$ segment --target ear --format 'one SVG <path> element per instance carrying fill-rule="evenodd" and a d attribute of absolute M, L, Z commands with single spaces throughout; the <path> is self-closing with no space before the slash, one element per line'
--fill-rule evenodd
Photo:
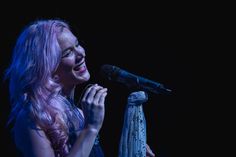
<path fill-rule="evenodd" d="M 57 82 L 59 81 L 59 77 L 56 73 L 53 77 L 53 79 L 56 83 Z"/>

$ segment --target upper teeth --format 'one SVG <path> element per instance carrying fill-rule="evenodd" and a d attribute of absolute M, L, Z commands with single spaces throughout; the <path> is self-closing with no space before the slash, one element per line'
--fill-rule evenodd
<path fill-rule="evenodd" d="M 83 62 L 79 64 L 79 66 L 83 64 Z"/>

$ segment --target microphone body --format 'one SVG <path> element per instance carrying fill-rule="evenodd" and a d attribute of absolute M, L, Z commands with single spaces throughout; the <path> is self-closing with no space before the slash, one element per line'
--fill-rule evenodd
<path fill-rule="evenodd" d="M 165 94 L 170 94 L 171 92 L 171 90 L 164 87 L 164 85 L 160 83 L 156 82 L 153 81 L 140 76 L 135 75 L 126 71 L 121 69 L 118 67 L 111 65 L 107 65 L 107 64 L 102 66 L 101 71 L 102 76 L 108 78 L 108 80 L 115 81 L 124 84 L 129 88 L 136 89 L 153 92 L 153 93 L 158 94 L 160 93 Z"/>

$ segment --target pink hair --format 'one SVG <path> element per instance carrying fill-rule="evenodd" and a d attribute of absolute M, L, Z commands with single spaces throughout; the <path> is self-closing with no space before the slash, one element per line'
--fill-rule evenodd
<path fill-rule="evenodd" d="M 68 101 L 62 96 L 60 94 L 62 87 L 53 78 L 53 74 L 59 65 L 61 58 L 61 50 L 57 40 L 57 34 L 62 32 L 63 28 L 69 28 L 69 26 L 64 22 L 60 20 L 38 20 L 33 23 L 24 29 L 22 33 L 20 34 L 13 52 L 12 62 L 7 71 L 6 78 L 9 78 L 9 84 L 10 98 L 12 106 L 12 110 L 9 121 L 10 122 L 17 118 L 20 111 L 24 108 L 28 110 L 31 117 L 38 126 L 43 129 L 50 141 L 54 149 L 56 156 L 65 156 L 68 152 L 67 144 L 68 140 L 68 120 L 71 116 L 71 114 L 68 110 Z"/>

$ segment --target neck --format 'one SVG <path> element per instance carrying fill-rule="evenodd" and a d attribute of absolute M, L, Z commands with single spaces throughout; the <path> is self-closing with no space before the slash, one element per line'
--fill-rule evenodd
<path fill-rule="evenodd" d="M 67 98 L 73 99 L 74 97 L 75 86 L 70 86 L 72 87 L 63 87 L 62 91 L 62 95 L 66 97 Z"/>

